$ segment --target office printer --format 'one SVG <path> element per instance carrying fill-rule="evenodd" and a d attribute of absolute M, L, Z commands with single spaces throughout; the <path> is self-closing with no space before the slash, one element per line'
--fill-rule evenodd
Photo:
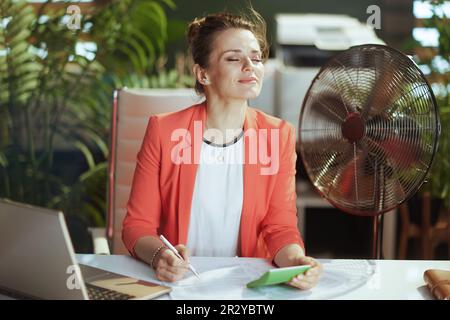
<path fill-rule="evenodd" d="M 301 105 L 311 82 L 321 67 L 329 58 L 355 45 L 370 43 L 385 44 L 376 35 L 372 28 L 354 18 L 344 15 L 316 14 L 277 14 L 275 18 L 276 24 L 276 41 L 275 58 L 269 60 L 266 64 L 266 72 L 263 86 L 260 96 L 250 104 L 259 107 L 264 111 L 286 120 L 293 124 L 297 131 Z"/>

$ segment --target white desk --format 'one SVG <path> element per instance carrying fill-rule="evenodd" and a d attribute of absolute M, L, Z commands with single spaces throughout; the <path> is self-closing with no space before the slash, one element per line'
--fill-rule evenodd
<path fill-rule="evenodd" d="M 324 267 L 323 282 L 311 292 L 305 292 L 285 286 L 290 298 L 305 299 L 314 299 L 321 296 L 332 299 L 356 299 L 361 300 L 374 299 L 402 300 L 417 299 L 421 300 L 432 298 L 427 289 L 423 280 L 423 271 L 432 268 L 450 270 L 450 261 L 374 260 L 330 260 L 320 259 Z M 208 292 L 209 299 L 264 299 L 265 292 L 248 292 L 244 285 L 246 280 L 235 276 L 244 273 L 240 268 L 244 265 L 247 270 L 254 268 L 256 274 L 270 267 L 265 260 L 252 258 L 214 258 L 192 257 L 191 262 L 200 273 L 203 281 L 199 289 L 203 292 Z M 149 281 L 155 281 L 154 272 L 147 265 L 128 256 L 112 255 L 76 255 L 79 262 L 136 278 Z M 220 279 L 226 284 L 221 292 L 212 282 L 207 283 L 218 269 L 229 273 L 230 278 Z M 336 295 L 331 292 L 338 292 L 355 279 L 348 278 L 348 274 L 358 275 L 365 272 L 363 267 L 368 265 L 366 277 L 356 277 L 355 286 L 346 292 Z M 328 293 L 318 292 L 325 282 L 330 282 L 333 288 Z M 180 294 L 185 294 L 187 290 L 193 290 L 191 298 L 200 292 L 193 286 L 185 286 Z M 279 292 L 272 293 L 271 297 L 280 298 Z M 158 299 L 170 299 L 174 296 L 165 295 Z M 191 277 L 185 281 L 192 281 L 195 277 Z M 181 286 L 174 289 L 178 291 Z M 349 269 L 355 272 L 349 273 Z"/>

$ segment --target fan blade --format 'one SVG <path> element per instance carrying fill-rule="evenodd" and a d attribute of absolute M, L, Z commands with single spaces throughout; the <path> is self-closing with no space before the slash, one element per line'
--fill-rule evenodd
<path fill-rule="evenodd" d="M 311 165 L 305 165 L 310 175 L 312 181 L 322 192 L 326 193 L 330 190 L 324 190 L 324 185 L 329 187 L 332 185 L 328 182 L 333 180 L 340 171 L 342 166 L 342 163 L 346 163 L 351 160 L 352 156 L 352 145 L 346 143 L 343 148 L 338 151 L 331 151 L 324 153 L 306 153 L 302 154 L 303 157 L 307 157 L 305 164 L 313 164 Z"/>
<path fill-rule="evenodd" d="M 367 196 L 373 192 L 368 192 L 372 184 L 368 184 L 369 180 L 362 179 L 364 172 L 364 165 L 366 157 L 366 152 L 360 148 L 359 148 L 356 143 L 351 145 L 350 152 L 349 150 L 350 157 L 346 163 L 342 162 L 338 171 L 337 171 L 333 180 L 333 192 L 331 195 L 337 198 L 346 199 L 346 202 L 352 202 L 357 207 L 361 206 L 361 202 L 367 202 Z M 364 193 L 360 191 L 364 189 Z"/>
<path fill-rule="evenodd" d="M 330 66 L 326 71 L 321 74 L 314 91 L 315 94 L 320 94 L 321 97 L 328 96 L 336 106 L 341 118 L 345 118 L 350 112 L 355 112 L 355 92 L 352 79 L 349 73 L 349 69 L 341 65 L 330 64 Z"/>
<path fill-rule="evenodd" d="M 422 154 L 419 142 L 421 141 L 421 130 L 419 125 L 411 118 L 406 117 L 393 120 L 388 119 L 384 117 L 379 116 L 373 118 L 366 123 L 366 134 L 367 144 L 371 152 L 375 154 L 380 154 L 380 158 L 386 158 L 394 165 L 400 169 L 408 168 L 416 164 L 420 159 Z"/>
<path fill-rule="evenodd" d="M 362 108 L 361 114 L 364 119 L 368 119 L 372 115 L 378 115 L 391 106 L 394 101 L 400 97 L 402 88 L 399 84 L 398 80 L 401 76 L 401 71 L 391 68 L 382 69 L 381 71 L 377 71 L 375 66 L 374 71 L 377 75 L 369 94 Z"/>
<path fill-rule="evenodd" d="M 316 122 L 322 121 L 321 125 L 326 125 L 325 129 L 334 124 L 340 124 L 344 121 L 347 114 L 345 106 L 342 100 L 337 96 L 329 92 L 320 91 L 322 92 L 315 94 L 307 99 L 307 103 L 310 104 L 307 109 L 308 115 L 303 115 L 303 119 L 308 118 L 308 123 L 306 124 L 302 121 L 302 127 L 307 126 L 310 124 L 314 124 L 317 128 Z M 321 97 L 319 99 L 315 97 Z"/>
<path fill-rule="evenodd" d="M 349 143 L 341 137 L 340 133 L 336 133 L 328 131 L 322 132 L 319 136 L 316 131 L 311 131 L 309 132 L 302 132 L 302 147 L 305 153 L 311 154 L 324 155 L 324 153 L 328 153 L 341 152 L 347 148 L 348 148 Z"/>
<path fill-rule="evenodd" d="M 364 172 L 364 180 L 368 179 L 372 179 L 374 186 L 374 200 L 373 209 L 379 212 L 384 211 L 385 209 L 393 207 L 403 200 L 417 185 L 413 183 L 420 172 L 417 171 L 415 166 L 411 166 L 404 168 L 391 162 L 393 158 L 388 156 L 383 152 L 375 152 L 368 144 L 366 139 L 359 142 L 361 147 L 367 151 L 366 164 Z M 365 190 L 362 186 L 360 190 Z"/>
<path fill-rule="evenodd" d="M 328 196 L 336 203 L 342 207 L 349 208 L 354 212 L 358 212 L 365 215 L 373 215 L 378 209 L 383 208 L 385 203 L 383 195 L 384 188 L 382 181 L 378 180 L 378 176 L 373 173 L 380 169 L 373 166 L 368 159 L 369 157 L 368 153 L 358 144 L 359 148 L 355 146 L 353 157 L 347 164 L 341 166 L 334 179 L 332 191 Z"/>
<path fill-rule="evenodd" d="M 330 62 L 330 72 L 333 77 L 333 81 L 330 85 L 336 88 L 336 95 L 340 96 L 345 102 L 347 113 L 359 112 L 361 111 L 357 107 L 362 105 L 366 99 L 366 94 L 364 94 L 365 89 L 360 80 L 363 76 L 363 72 L 361 72 L 361 66 L 353 59 L 342 61 L 335 59 Z"/>

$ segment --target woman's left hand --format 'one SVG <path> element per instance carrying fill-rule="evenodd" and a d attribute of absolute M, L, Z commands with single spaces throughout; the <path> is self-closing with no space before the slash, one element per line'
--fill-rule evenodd
<path fill-rule="evenodd" d="M 295 259 L 294 265 L 311 265 L 311 268 L 304 273 L 295 277 L 290 281 L 286 283 L 293 287 L 303 290 L 307 290 L 313 288 L 317 283 L 322 273 L 322 265 L 318 261 L 311 257 L 306 256 L 302 256 Z"/>

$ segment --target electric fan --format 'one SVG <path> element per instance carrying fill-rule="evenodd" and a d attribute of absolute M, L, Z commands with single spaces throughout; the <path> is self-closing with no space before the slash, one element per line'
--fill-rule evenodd
<path fill-rule="evenodd" d="M 372 254 L 374 258 L 381 258 L 382 214 L 394 208 L 414 195 L 423 183 L 437 149 L 440 127 L 437 105 L 433 93 L 422 72 L 410 58 L 395 49 L 381 45 L 368 44 L 353 47 L 331 58 L 320 70 L 312 82 L 304 99 L 300 115 L 299 142 L 300 151 L 305 168 L 311 181 L 320 194 L 335 207 L 347 213 L 373 217 Z"/>

